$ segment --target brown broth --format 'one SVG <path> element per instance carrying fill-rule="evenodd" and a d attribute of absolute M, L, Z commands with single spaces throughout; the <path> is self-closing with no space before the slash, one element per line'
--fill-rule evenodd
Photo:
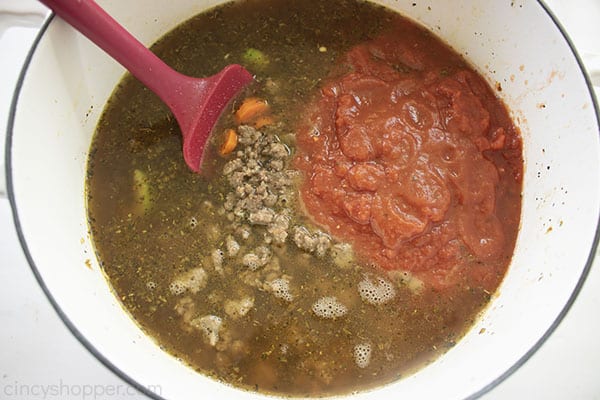
<path fill-rule="evenodd" d="M 272 255 L 267 264 L 255 270 L 244 265 L 243 256 L 264 244 L 265 226 L 250 226 L 254 236 L 240 238 L 238 220 L 222 207 L 229 193 L 235 189 L 221 172 L 231 157 L 223 159 L 210 150 L 201 175 L 190 172 L 182 159 L 180 134 L 175 120 L 159 99 L 132 77 L 126 76 L 112 95 L 99 122 L 90 153 L 87 182 L 89 223 L 100 264 L 115 292 L 135 321 L 165 350 L 200 372 L 237 387 L 268 393 L 295 396 L 322 396 L 344 394 L 390 383 L 426 365 L 453 346 L 461 338 L 490 299 L 490 291 L 463 282 L 443 291 L 420 285 L 408 275 L 390 274 L 336 255 L 330 249 L 322 256 L 301 249 L 288 237 L 282 244 L 268 244 Z M 209 76 L 231 62 L 245 64 L 243 53 L 249 48 L 257 48 L 269 58 L 268 65 L 252 69 L 257 81 L 242 95 L 268 98 L 278 123 L 264 131 L 264 137 L 287 144 L 292 153 L 285 161 L 286 171 L 292 164 L 295 124 L 302 119 L 305 105 L 341 55 L 356 44 L 372 38 L 398 19 L 411 24 L 393 12 L 370 3 L 344 0 L 316 1 L 253 0 L 226 4 L 190 19 L 158 41 L 152 51 L 180 72 L 194 76 Z M 287 216 L 290 226 L 302 226 L 313 232 L 319 231 L 303 213 L 297 197 L 298 182 L 292 178 L 292 186 L 282 188 L 275 208 Z M 395 296 L 384 304 L 376 305 L 363 300 L 356 288 L 367 273 L 372 281 L 380 277 L 394 287 Z M 317 299 L 334 295 L 348 312 L 334 319 L 319 318 L 313 309 Z M 205 275 L 197 278 L 198 288 L 175 289 L 172 283 L 200 267 Z M 224 257 L 222 265 L 215 263 L 214 250 L 226 251 L 226 238 L 231 235 L 241 247 L 238 254 Z M 222 319 L 217 342 L 210 344 L 210 333 L 199 320 L 207 315 Z M 273 295 L 271 281 L 284 277 L 289 283 L 292 302 Z M 370 345 L 370 363 L 361 368 L 354 357 L 355 345 Z M 232 316 L 227 310 L 227 300 L 253 299 L 242 314 Z M 221 121 L 216 133 L 233 124 L 230 112 Z"/>

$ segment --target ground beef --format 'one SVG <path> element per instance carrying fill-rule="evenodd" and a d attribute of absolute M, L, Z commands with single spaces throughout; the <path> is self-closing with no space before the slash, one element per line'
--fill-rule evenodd
<path fill-rule="evenodd" d="M 238 243 L 231 235 L 226 238 L 226 245 L 227 251 L 229 256 L 232 257 L 238 254 L 240 247 L 239 243 Z"/>
<path fill-rule="evenodd" d="M 293 229 L 293 235 L 292 237 L 295 244 L 301 249 L 315 254 L 320 257 L 324 256 L 331 246 L 331 239 L 328 235 L 321 231 L 317 231 L 312 234 L 306 227 L 296 226 Z"/>
<path fill-rule="evenodd" d="M 240 257 L 239 261 L 246 269 L 250 281 L 260 280 L 261 271 L 272 259 L 271 245 L 284 246 L 288 238 L 300 249 L 320 257 L 324 256 L 332 245 L 332 240 L 328 235 L 318 230 L 309 231 L 306 227 L 296 225 L 292 228 L 291 208 L 295 201 L 294 183 L 297 179 L 298 173 L 288 168 L 291 151 L 285 144 L 281 143 L 276 135 L 259 131 L 249 126 L 239 126 L 238 131 L 238 140 L 239 146 L 234 158 L 227 162 L 223 168 L 223 173 L 231 190 L 224 195 L 223 211 L 232 223 L 232 234 L 225 238 L 225 253 L 229 257 Z M 241 246 L 234 237 L 248 242 Z M 262 239 L 251 238 L 251 232 Z M 257 246 L 252 250 L 246 246 Z"/>
<path fill-rule="evenodd" d="M 281 244 L 285 242 L 288 236 L 289 222 L 289 218 L 286 216 L 280 214 L 275 217 L 272 223 L 268 226 L 268 231 L 272 236 L 275 243 Z"/>
<path fill-rule="evenodd" d="M 240 224 L 247 223 L 251 225 L 267 226 L 265 238 L 266 243 L 274 242 L 280 244 L 285 241 L 289 225 L 281 207 L 276 207 L 281 196 L 285 196 L 286 200 L 294 195 L 292 191 L 292 174 L 286 171 L 290 151 L 275 135 L 263 133 L 249 126 L 239 126 L 238 131 L 240 144 L 244 146 L 236 152 L 236 157 L 225 164 L 223 171 L 232 190 L 226 195 L 223 207 L 229 214 L 229 219 Z"/>
<path fill-rule="evenodd" d="M 251 212 L 248 217 L 248 221 L 253 225 L 267 225 L 271 223 L 274 219 L 276 214 L 272 209 L 268 208 L 262 208 L 255 212 Z"/>

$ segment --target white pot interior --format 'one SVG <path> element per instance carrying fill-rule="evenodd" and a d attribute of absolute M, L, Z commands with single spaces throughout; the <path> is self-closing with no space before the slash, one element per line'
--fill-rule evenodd
<path fill-rule="evenodd" d="M 390 0 L 381 2 L 424 24 L 468 58 L 493 85 L 501 84 L 500 96 L 505 100 L 522 131 L 526 164 L 524 182 L 522 223 L 515 253 L 509 272 L 487 312 L 465 338 L 438 361 L 409 378 L 370 392 L 358 394 L 355 398 L 428 397 L 465 398 L 481 392 L 523 360 L 551 328 L 582 281 L 596 243 L 600 204 L 600 152 L 598 118 L 593 99 L 581 69 L 567 41 L 542 5 L 536 2 L 461 1 L 457 2 L 399 2 Z M 123 73 L 122 68 L 57 17 L 48 24 L 36 46 L 21 85 L 10 137 L 9 188 L 20 234 L 35 272 L 70 326 L 87 346 L 130 380 L 149 387 L 165 398 L 194 398 L 200 393 L 206 398 L 261 397 L 219 384 L 198 374 L 158 348 L 125 313 L 111 291 L 97 263 L 87 230 L 84 191 L 86 159 L 92 135 L 104 104 Z M 164 1 L 110 1 L 99 2 L 142 41 L 149 45 L 180 22 L 218 2 L 190 0 Z"/>

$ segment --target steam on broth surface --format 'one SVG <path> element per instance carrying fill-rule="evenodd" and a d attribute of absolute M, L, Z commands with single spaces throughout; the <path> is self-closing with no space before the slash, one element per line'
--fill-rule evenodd
<path fill-rule="evenodd" d="M 152 49 L 171 66 L 190 76 L 209 76 L 232 62 L 243 64 L 256 75 L 256 82 L 244 92 L 220 122 L 200 176 L 189 171 L 183 161 L 177 122 L 155 96 L 129 75 L 121 82 L 107 104 L 93 141 L 88 166 L 88 207 L 90 228 L 102 269 L 128 312 L 164 349 L 197 370 L 238 387 L 274 394 L 321 396 L 349 393 L 389 383 L 421 368 L 452 347 L 471 326 L 501 280 L 511 257 L 519 221 L 522 159 L 519 136 L 500 101 L 464 61 L 427 32 L 385 8 L 364 2 L 339 0 L 317 1 L 252 0 L 226 4 L 190 19 L 158 42 Z M 399 135 L 410 134 L 418 157 L 409 161 L 401 151 L 385 153 L 392 138 L 369 125 L 373 115 L 399 123 L 382 127 Z M 247 98 L 265 100 L 268 106 L 261 116 L 241 122 L 234 114 Z M 222 131 L 235 129 L 236 148 L 222 156 Z M 351 145 L 363 143 L 373 151 L 365 155 Z M 392 223 L 387 226 L 377 219 L 381 209 Z M 378 104 L 384 92 L 390 96 L 390 106 Z M 347 140 L 354 127 L 362 136 Z M 402 194 L 410 185 L 419 195 Z"/>

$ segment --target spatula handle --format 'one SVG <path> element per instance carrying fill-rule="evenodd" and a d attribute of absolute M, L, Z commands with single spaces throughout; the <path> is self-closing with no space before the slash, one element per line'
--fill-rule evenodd
<path fill-rule="evenodd" d="M 168 66 L 141 43 L 107 13 L 94 0 L 39 0 L 44 4 L 121 64 L 145 85 L 158 95 L 161 99 L 169 104 L 169 97 L 179 78 L 179 74 Z"/>

